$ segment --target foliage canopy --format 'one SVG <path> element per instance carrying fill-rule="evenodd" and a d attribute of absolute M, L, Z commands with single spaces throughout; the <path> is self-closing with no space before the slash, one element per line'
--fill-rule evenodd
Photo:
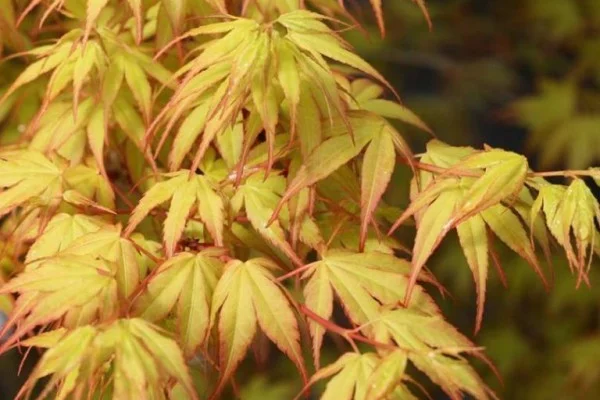
<path fill-rule="evenodd" d="M 549 258 L 552 241 L 561 246 L 579 283 L 587 283 L 590 261 L 600 250 L 600 207 L 582 177 L 600 178 L 599 169 L 534 172 L 524 156 L 497 148 L 454 147 L 432 137 L 423 153 L 415 155 L 391 119 L 434 136 L 430 127 L 400 102 L 392 86 L 338 34 L 355 20 L 340 0 L 146 1 L 73 0 L 48 2 L 0 0 L 0 41 L 7 56 L 1 68 L 9 78 L 0 91 L 0 208 L 3 253 L 8 256 L 0 289 L 9 317 L 0 353 L 18 345 L 46 349 L 19 397 L 30 397 L 40 379 L 49 377 L 39 396 L 57 398 L 216 398 L 237 387 L 235 373 L 252 348 L 258 360 L 278 351 L 289 358 L 298 371 L 299 395 L 326 379 L 322 399 L 415 399 L 421 388 L 413 366 L 455 400 L 467 394 L 479 399 L 496 398 L 469 362 L 473 356 L 488 361 L 480 349 L 445 320 L 427 290 L 444 290 L 425 266 L 444 238 L 455 229 L 477 289 L 476 332 L 482 324 L 490 262 L 502 272 L 492 243 L 500 241 L 526 261 L 546 284 L 546 273 L 537 248 Z M 409 207 L 401 210 L 382 201 L 395 168 L 412 169 Z M 338 358 L 322 366 L 321 349 L 327 337 L 343 338 L 348 344 Z M 409 231 L 417 227 L 412 249 L 391 234 L 399 229 Z M 385 33 L 381 1 L 371 0 L 380 31 Z M 526 114 L 543 100 L 532 99 L 515 106 Z M 568 176 L 568 185 L 549 182 L 551 176 Z M 423 0 L 415 0 L 429 21 Z M 547 86 L 548 95 L 563 89 Z"/>

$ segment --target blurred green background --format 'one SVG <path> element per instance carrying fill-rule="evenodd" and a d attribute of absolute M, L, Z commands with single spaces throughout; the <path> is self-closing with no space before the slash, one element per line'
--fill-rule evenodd
<path fill-rule="evenodd" d="M 387 30 L 385 38 L 380 38 L 367 0 L 355 0 L 346 2 L 365 30 L 342 33 L 361 55 L 379 69 L 399 91 L 403 102 L 420 115 L 434 130 L 438 138 L 453 145 L 471 145 L 477 147 L 487 144 L 526 154 L 536 170 L 577 169 L 598 165 L 600 157 L 600 0 L 427 0 L 434 28 L 430 31 L 418 7 L 410 0 L 383 0 Z M 547 271 L 555 283 L 550 291 L 546 293 L 539 279 L 522 260 L 498 244 L 496 248 L 506 275 L 507 289 L 503 286 L 497 273 L 491 270 L 482 332 L 473 337 L 475 314 L 475 292 L 471 275 L 455 235 L 450 235 L 428 265 L 452 296 L 438 299 L 448 320 L 483 347 L 502 375 L 504 386 L 483 363 L 477 368 L 502 399 L 595 399 L 600 397 L 600 285 L 598 266 L 593 264 L 590 275 L 592 289 L 582 285 L 579 289 L 558 247 Z M 239 396 L 245 400 L 286 400 L 295 397 L 301 383 L 288 380 L 297 375 L 292 364 L 284 359 L 273 360 L 266 349 L 245 362 L 238 376 Z M 21 356 L 15 351 L 0 358 L 0 390 L 3 398 L 11 399 L 36 356 L 30 356 L 21 377 L 15 375 Z M 391 205 L 406 206 L 410 170 L 398 168 L 386 199 Z M 430 137 L 399 125 L 416 152 L 421 152 Z M 328 336 L 321 364 L 331 360 L 346 344 Z M 265 371 L 258 379 L 246 380 L 243 371 Z M 201 387 L 201 371 L 206 367 L 200 359 L 193 367 Z M 432 391 L 436 399 L 445 397 Z M 316 399 L 320 385 L 313 392 Z M 596 194 L 600 191 L 590 182 Z"/>
<path fill-rule="evenodd" d="M 481 146 L 487 144 L 527 154 L 533 170 L 581 169 L 599 165 L 600 153 L 600 0 L 427 0 L 433 24 L 431 33 L 418 7 L 408 0 L 384 2 L 387 32 L 383 40 L 373 23 L 366 24 L 367 37 L 356 32 L 346 35 L 360 53 L 383 73 L 399 91 L 404 102 L 430 124 L 439 138 L 453 145 Z M 506 275 L 507 289 L 503 286 L 498 274 L 490 271 L 483 329 L 474 337 L 475 290 L 469 270 L 455 235 L 447 238 L 428 266 L 451 293 L 451 298 L 438 299 L 446 317 L 485 350 L 501 373 L 504 385 L 483 365 L 478 369 L 502 399 L 596 399 L 600 397 L 600 292 L 598 266 L 593 264 L 590 275 L 591 289 L 583 285 L 576 290 L 576 282 L 558 248 L 547 272 L 555 284 L 547 293 L 535 273 L 513 253 L 497 244 L 496 249 Z M 410 171 L 398 170 L 387 200 L 394 205 L 405 205 Z M 421 151 L 429 137 L 410 130 L 408 134 L 416 152 Z M 360 13 L 364 20 L 372 21 L 366 1 Z M 590 180 L 590 186 L 598 196 L 599 189 Z"/>

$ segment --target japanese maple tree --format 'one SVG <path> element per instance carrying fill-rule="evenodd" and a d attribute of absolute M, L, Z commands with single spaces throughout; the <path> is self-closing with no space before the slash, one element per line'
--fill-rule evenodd
<path fill-rule="evenodd" d="M 600 179 L 600 169 L 534 172 L 524 156 L 497 148 L 455 147 L 437 140 L 425 122 L 403 105 L 392 86 L 342 39 L 339 32 L 357 23 L 342 0 L 90 0 L 22 1 L 0 0 L 0 39 L 6 58 L 0 69 L 12 78 L 0 92 L 0 211 L 3 254 L 10 260 L 2 272 L 2 306 L 9 314 L 0 353 L 16 346 L 46 349 L 18 398 L 30 397 L 38 381 L 47 377 L 39 398 L 183 399 L 226 398 L 237 391 L 236 371 L 249 352 L 278 351 L 291 360 L 302 383 L 297 396 L 302 396 L 319 381 L 328 380 L 321 399 L 411 399 L 422 395 L 422 386 L 407 366 L 412 365 L 455 400 L 466 394 L 478 399 L 495 398 L 470 363 L 472 356 L 487 360 L 482 350 L 445 320 L 429 292 L 443 289 L 425 265 L 449 231 L 456 230 L 477 290 L 476 331 L 482 325 L 489 263 L 501 270 L 492 242 L 500 241 L 528 262 L 546 283 L 540 251 L 548 256 L 552 241 L 561 246 L 579 282 L 586 282 L 590 260 L 600 249 L 600 206 L 581 177 Z M 396 167 L 410 168 L 413 173 L 408 208 L 401 210 L 382 201 Z M 392 121 L 418 128 L 432 138 L 423 152 L 415 155 Z M 323 365 L 320 360 L 325 336 L 339 337 L 348 344 L 333 362 Z M 391 233 L 399 229 L 413 231 L 417 226 L 412 251 Z M 371 0 L 382 35 L 385 31 L 381 1 Z M 198 359 L 206 364 L 201 377 L 189 373 Z M 567 186 L 549 182 L 551 176 L 568 177 Z M 430 23 L 424 1 L 415 0 L 425 18 Z M 340 305 L 344 315 L 334 314 L 334 305 Z"/>

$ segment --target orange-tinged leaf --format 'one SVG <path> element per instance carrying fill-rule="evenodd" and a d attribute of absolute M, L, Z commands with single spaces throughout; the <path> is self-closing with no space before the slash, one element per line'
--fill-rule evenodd
<path fill-rule="evenodd" d="M 188 395 L 193 399 L 198 399 L 190 376 L 180 349 L 174 341 L 161 335 L 156 329 L 145 321 L 140 319 L 130 319 L 128 324 L 131 333 L 136 336 L 151 349 L 150 352 L 166 371 L 171 376 L 184 386 Z"/>
<path fill-rule="evenodd" d="M 178 188 L 183 184 L 184 184 L 187 178 L 186 174 L 180 174 L 175 177 L 166 181 L 156 183 L 148 190 L 135 208 L 129 220 L 125 235 L 129 235 L 135 228 L 148 214 L 152 209 L 170 199 Z"/>
<path fill-rule="evenodd" d="M 15 324 L 15 318 L 19 318 L 19 323 L 17 328 L 10 338 L 3 343 L 0 351 L 4 351 L 22 336 L 38 325 L 48 324 L 68 314 L 72 315 L 90 307 L 96 311 L 87 319 L 80 321 L 74 319 L 74 324 L 86 324 L 98 319 L 100 314 L 105 315 L 115 313 L 117 305 L 116 301 L 109 303 L 104 301 L 104 294 L 115 301 L 117 294 L 116 281 L 108 263 L 87 256 L 65 255 L 42 260 L 29 265 L 26 270 L 0 288 L 0 293 L 20 292 L 13 314 L 2 330 L 3 334 Z M 64 324 L 69 326 L 68 317 Z"/>
<path fill-rule="evenodd" d="M 306 159 L 323 140 L 323 123 L 321 113 L 318 104 L 310 91 L 310 86 L 304 82 L 300 91 L 300 100 L 298 106 L 296 122 L 296 130 L 300 144 L 300 148 L 303 158 Z"/>
<path fill-rule="evenodd" d="M 56 98 L 67 86 L 72 81 L 73 81 L 75 65 L 76 61 L 70 61 L 66 61 L 57 66 L 51 75 L 47 86 L 46 91 L 45 100 L 50 101 Z"/>
<path fill-rule="evenodd" d="M 367 236 L 367 230 L 377 206 L 390 181 L 395 165 L 395 154 L 392 137 L 387 130 L 382 130 L 378 135 L 374 135 L 373 139 L 368 146 L 364 156 L 361 177 L 361 203 L 360 201 L 361 210 L 360 247 L 363 250 Z"/>
<path fill-rule="evenodd" d="M 356 325 L 367 324 L 366 331 L 371 332 L 367 322 L 378 319 L 380 305 L 395 305 L 404 299 L 409 282 L 407 276 L 410 270 L 407 262 L 390 255 L 376 252 L 362 253 L 354 253 L 349 251 L 331 250 L 321 260 L 314 263 L 301 278 L 306 279 L 310 277 L 309 284 L 311 288 L 323 288 L 326 282 L 333 288 L 346 313 Z M 431 299 L 423 292 L 421 288 L 417 287 L 417 294 L 412 304 L 426 313 L 435 312 L 436 308 Z M 324 299 L 313 298 L 314 294 L 305 291 L 305 296 L 311 295 L 312 303 L 319 306 L 311 310 L 324 319 L 329 318 L 329 307 L 324 301 L 331 298 L 326 290 Z M 318 314 L 322 310 L 325 314 Z"/>
<path fill-rule="evenodd" d="M 139 107 L 147 121 L 150 120 L 152 104 L 152 97 L 151 88 L 146 75 L 141 67 L 134 61 L 122 58 L 125 79 Z"/>
<path fill-rule="evenodd" d="M 419 273 L 433 252 L 439 245 L 444 236 L 452 229 L 452 217 L 455 213 L 455 209 L 461 198 L 459 191 L 450 189 L 441 193 L 437 199 L 425 210 L 417 225 L 418 228 L 413 249 L 412 269 L 410 282 L 406 297 L 406 302 L 410 299 L 412 290 L 417 279 Z"/>
<path fill-rule="evenodd" d="M 425 18 L 428 24 L 430 31 L 432 28 L 432 21 L 425 3 L 425 0 L 411 0 L 416 4 L 417 4 Z"/>
<path fill-rule="evenodd" d="M 143 21 L 142 8 L 142 0 L 127 0 L 128 3 L 134 15 L 136 26 L 136 43 L 140 43 L 142 39 L 142 33 L 143 35 L 142 28 Z"/>
<path fill-rule="evenodd" d="M 22 341 L 21 344 L 28 347 L 33 347 L 50 348 L 58 344 L 68 331 L 64 328 L 58 328 L 58 329 L 42 333 Z"/>
<path fill-rule="evenodd" d="M 24 85 L 35 80 L 40 76 L 54 69 L 66 60 L 69 56 L 72 43 L 66 42 L 54 47 L 46 54 L 42 53 L 45 57 L 28 65 L 12 84 L 8 90 L 3 95 L 0 99 L 0 103 L 4 102 L 15 90 Z"/>
<path fill-rule="evenodd" d="M 47 181 L 39 179 L 28 179 L 20 182 L 8 189 L 1 192 L 0 195 L 0 217 L 12 211 L 16 207 L 34 198 L 42 193 L 47 188 L 42 185 L 47 184 Z"/>
<path fill-rule="evenodd" d="M 288 42 L 284 40 L 277 42 L 277 62 L 278 68 L 277 73 L 277 77 L 282 89 L 291 109 L 291 130 L 293 138 L 296 129 L 298 112 L 298 106 L 300 102 L 301 94 L 301 81 L 299 68 L 296 62 L 294 52 Z"/>
<path fill-rule="evenodd" d="M 197 348 L 204 340 L 206 336 L 209 324 L 209 306 L 208 302 L 210 293 L 205 282 L 201 268 L 193 268 L 190 272 L 188 279 L 185 283 L 178 302 L 179 327 L 184 353 L 188 356 L 193 355 Z"/>
<path fill-rule="evenodd" d="M 164 222 L 164 232 L 163 239 L 167 256 L 171 257 L 175 250 L 176 245 L 180 238 L 184 229 L 187 219 L 193 205 L 196 201 L 196 182 L 193 180 L 181 184 L 175 191 L 173 195 L 167 217 Z"/>
<path fill-rule="evenodd" d="M 224 131 L 217 135 L 216 142 L 219 152 L 230 169 L 233 169 L 238 163 L 242 154 L 243 148 L 244 134 L 243 123 L 240 122 L 230 128 L 225 129 Z"/>
<path fill-rule="evenodd" d="M 408 358 L 406 352 L 399 350 L 395 350 L 383 358 L 371 375 L 367 384 L 368 390 L 366 397 L 366 399 L 373 400 L 383 399 L 399 385 L 405 373 L 405 369 L 407 365 Z"/>
<path fill-rule="evenodd" d="M 125 73 L 123 63 L 119 61 L 119 57 L 115 56 L 108 66 L 102 78 L 102 99 L 106 109 L 110 108 L 115 100 L 122 85 Z"/>
<path fill-rule="evenodd" d="M 268 222 L 272 215 L 276 205 L 280 198 L 279 196 L 285 184 L 285 178 L 271 173 L 265 181 L 262 173 L 256 173 L 247 178 L 244 185 L 240 187 L 240 190 L 232 200 L 232 203 L 239 203 L 241 207 L 240 201 L 243 197 L 243 203 L 246 210 L 246 214 L 253 228 L 265 239 L 280 250 L 296 265 L 300 265 L 303 263 L 296 254 L 287 240 L 286 233 L 282 227 L 279 220 L 275 220 L 269 226 Z"/>
<path fill-rule="evenodd" d="M 46 226 L 44 230 L 31 247 L 28 252 L 26 258 L 27 263 L 43 258 L 54 255 L 68 247 L 76 239 L 86 234 L 100 230 L 104 223 L 100 220 L 94 217 L 80 214 L 72 215 L 61 213 L 54 216 Z"/>
<path fill-rule="evenodd" d="M 312 277 L 307 283 L 304 288 L 305 305 L 316 314 L 327 320 L 331 317 L 333 310 L 333 291 L 330 282 L 327 269 L 316 267 Z M 315 368 L 319 370 L 320 364 L 320 360 L 321 348 L 325 331 L 325 327 L 309 319 L 309 327 L 312 339 L 313 347 L 313 353 Z"/>
<path fill-rule="evenodd" d="M 544 285 L 548 288 L 548 283 L 544 275 L 534 250 L 527 234 L 519 218 L 510 210 L 504 206 L 497 205 L 484 210 L 481 214 L 486 223 L 496 236 L 510 248 L 526 260 L 540 277 Z"/>
<path fill-rule="evenodd" d="M 331 32 L 319 33 L 313 32 L 305 33 L 289 31 L 286 38 L 299 47 L 313 54 L 317 53 L 332 59 L 336 61 L 350 66 L 358 70 L 375 78 L 383 84 L 393 92 L 393 88 L 383 76 L 369 64 L 361 58 L 343 47 L 338 40 L 333 37 Z"/>
<path fill-rule="evenodd" d="M 309 382 L 311 384 L 335 374 L 344 368 L 348 364 L 354 361 L 361 356 L 360 354 L 352 352 L 345 353 L 334 362 L 318 370 L 311 378 Z"/>
<path fill-rule="evenodd" d="M 157 328 L 140 319 L 119 319 L 95 326 L 89 325 L 75 329 L 66 333 L 59 342 L 49 348 L 44 354 L 23 388 L 19 396 L 29 397 L 38 380 L 52 373 L 44 392 L 49 394 L 54 389 L 58 390 L 57 398 L 69 398 L 88 391 L 92 393 L 107 380 L 113 383 L 113 396 L 120 398 L 160 398 L 175 381 L 184 389 L 186 398 L 197 400 L 197 396 L 181 352 L 176 343 Z"/>
<path fill-rule="evenodd" d="M 247 273 L 242 262 L 233 261 L 226 266 L 223 276 L 217 285 L 213 299 L 211 314 L 220 314 L 218 323 L 221 371 L 218 387 L 214 391 L 219 392 L 243 358 L 256 332 L 257 317 L 252 298 L 252 287 L 247 284 Z"/>
<path fill-rule="evenodd" d="M 440 386 L 449 397 L 454 400 L 463 399 L 466 392 L 475 398 L 485 400 L 496 397 L 485 385 L 474 369 L 462 358 L 449 357 L 443 354 L 435 353 L 428 355 L 415 353 L 410 355 L 410 359 L 418 369 L 422 371 L 435 383 Z"/>
<path fill-rule="evenodd" d="M 300 338 L 297 321 L 292 310 L 288 300 L 283 293 L 281 288 L 275 285 L 273 275 L 261 265 L 253 263 L 252 260 L 246 263 L 247 268 L 248 280 L 247 284 L 251 285 L 253 293 L 253 299 L 258 321 L 262 331 L 277 345 L 279 349 L 287 355 L 294 363 L 299 370 L 304 380 L 307 380 L 302 353 L 300 346 Z"/>
<path fill-rule="evenodd" d="M 463 200 L 457 209 L 454 218 L 457 223 L 493 205 L 517 195 L 523 187 L 528 169 L 528 164 L 525 157 L 500 150 L 493 150 L 488 152 L 482 152 L 472 156 L 459 163 L 457 167 L 474 168 L 486 168 L 486 172 L 471 185 L 465 194 Z"/>
<path fill-rule="evenodd" d="M 169 155 L 169 166 L 172 172 L 173 171 L 177 170 L 180 166 L 185 157 L 191 149 L 194 142 L 199 136 L 205 125 L 207 116 L 209 109 L 209 102 L 204 102 L 191 111 L 181 125 L 173 143 L 173 146 Z"/>
<path fill-rule="evenodd" d="M 102 213 L 111 214 L 115 215 L 115 212 L 111 209 L 103 206 L 87 197 L 79 192 L 75 190 L 66 190 L 62 195 L 62 199 L 66 202 L 80 208 L 94 210 Z"/>
<path fill-rule="evenodd" d="M 278 268 L 267 259 L 252 259 L 244 263 L 235 260 L 228 263 L 222 276 L 215 289 L 211 313 L 213 323 L 218 314 L 219 322 L 219 332 L 221 375 L 216 391 L 218 393 L 244 356 L 256 332 L 257 321 L 263 331 L 285 354 L 289 356 L 299 369 L 302 375 L 306 376 L 299 344 L 299 335 L 297 322 L 282 288 L 277 286 L 269 269 Z"/>
<path fill-rule="evenodd" d="M 362 109 L 364 109 L 390 119 L 396 119 L 419 128 L 429 133 L 433 133 L 430 127 L 408 108 L 392 101 L 381 99 L 372 99 L 360 103 Z"/>
<path fill-rule="evenodd" d="M 97 52 L 102 51 L 97 48 L 96 43 L 88 43 L 81 51 L 80 55 L 74 63 L 73 76 L 73 105 L 74 113 L 76 116 L 79 100 L 80 92 L 84 82 L 94 65 L 98 57 Z"/>
<path fill-rule="evenodd" d="M 486 291 L 486 284 L 489 262 L 486 224 L 480 215 L 475 215 L 457 226 L 457 232 L 459 237 L 460 243 L 474 278 L 477 295 L 477 312 L 475 328 L 475 332 L 478 332 L 481 326 L 484 308 Z"/>
<path fill-rule="evenodd" d="M 304 188 L 313 184 L 325 178 L 360 153 L 360 152 L 372 138 L 376 134 L 382 130 L 384 126 L 383 122 L 379 120 L 371 118 L 363 113 L 359 112 L 354 112 L 349 116 L 353 131 L 353 137 L 346 134 L 331 135 L 333 136 L 319 145 L 304 162 L 302 166 L 297 173 L 293 181 L 289 184 L 286 192 L 279 203 L 277 210 L 294 195 Z M 340 130 L 343 132 L 345 127 L 340 120 L 335 120 L 330 128 L 332 134 Z"/>
<path fill-rule="evenodd" d="M 336 374 L 327 384 L 321 399 L 331 400 L 338 399 L 342 400 L 365 399 L 368 388 L 368 380 L 376 366 L 378 358 L 374 353 L 367 353 L 363 354 L 355 353 L 346 353 L 332 364 L 316 372 L 311 378 L 309 385 L 311 385 L 334 374 Z"/>
<path fill-rule="evenodd" d="M 107 135 L 105 121 L 105 112 L 101 107 L 93 111 L 86 129 L 88 144 L 94 156 L 99 169 L 104 176 L 107 176 L 104 163 L 104 146 Z"/>
<path fill-rule="evenodd" d="M 187 252 L 177 254 L 160 265 L 149 281 L 147 288 L 141 295 L 134 306 L 134 311 L 142 317 L 151 321 L 158 321 L 164 319 L 169 313 L 176 312 L 178 323 L 178 331 L 186 356 L 191 357 L 196 349 L 203 341 L 208 332 L 209 322 L 209 307 L 213 292 L 222 270 L 222 263 L 216 258 L 220 253 L 212 253 L 208 250 L 195 254 Z"/>
<path fill-rule="evenodd" d="M 378 26 L 380 30 L 381 35 L 385 37 L 385 26 L 382 7 L 382 0 L 370 0 L 372 6 L 376 17 Z"/>
<path fill-rule="evenodd" d="M 95 23 L 101 12 L 106 6 L 109 0 L 87 0 L 86 21 L 84 38 L 84 42 L 86 42 L 93 28 Z"/>
<path fill-rule="evenodd" d="M 198 213 L 200 218 L 213 238 L 216 246 L 223 246 L 223 228 L 224 224 L 223 203 L 221 198 L 210 186 L 208 181 L 202 176 L 198 176 L 196 182 L 196 195 L 198 203 Z"/>
<path fill-rule="evenodd" d="M 141 317 L 152 322 L 164 319 L 170 311 L 174 308 L 183 287 L 190 279 L 189 270 L 185 265 L 179 265 L 185 254 L 172 257 L 165 263 L 158 267 L 156 274 L 150 281 L 146 290 L 136 303 L 136 313 Z"/>

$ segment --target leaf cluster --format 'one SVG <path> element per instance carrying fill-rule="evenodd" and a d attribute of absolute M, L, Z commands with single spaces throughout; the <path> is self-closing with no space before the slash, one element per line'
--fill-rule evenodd
<path fill-rule="evenodd" d="M 126 1 L 87 0 L 7 3 L 0 15 L 6 22 L 2 39 L 14 54 L 6 61 L 20 72 L 3 90 L 0 159 L 0 208 L 2 241 L 10 256 L 0 292 L 10 302 L 10 316 L 0 335 L 11 332 L 0 353 L 18 345 L 47 349 L 18 397 L 29 397 L 38 380 L 50 376 L 41 397 L 199 398 L 202 391 L 215 399 L 237 389 L 236 372 L 251 350 L 281 353 L 293 362 L 306 391 L 320 380 L 329 379 L 321 398 L 388 399 L 415 398 L 421 387 L 408 366 L 418 369 L 454 400 L 467 394 L 479 399 L 495 398 L 468 360 L 471 355 L 486 360 L 480 349 L 448 323 L 426 289 L 443 289 L 425 265 L 449 231 L 456 229 L 478 291 L 477 330 L 482 323 L 489 259 L 501 269 L 491 243 L 497 238 L 518 254 L 545 280 L 535 247 L 549 253 L 551 239 L 561 245 L 579 282 L 587 283 L 588 264 L 599 247 L 599 204 L 580 176 L 598 176 L 598 170 L 542 173 L 532 172 L 525 157 L 502 149 L 454 147 L 432 139 L 423 154 L 415 155 L 391 120 L 433 133 L 421 119 L 398 101 L 391 85 L 338 34 L 350 16 L 339 1 Z M 412 170 L 410 205 L 403 211 L 382 201 L 396 167 Z M 17 41 L 29 24 L 39 30 L 55 23 L 47 45 Z M 325 337 L 343 339 L 337 360 L 322 368 L 320 360 Z M 416 221 L 416 234 L 412 250 L 390 234 L 399 228 L 408 230 L 407 219 Z M 189 373 L 198 358 L 206 362 L 200 391 Z M 546 175 L 570 175 L 570 185 L 551 184 Z M 371 2 L 383 32 L 381 3 Z M 16 55 L 25 57 L 25 65 L 17 65 Z M 24 118 L 19 104 L 29 104 Z M 337 304 L 344 312 L 334 315 Z"/>

